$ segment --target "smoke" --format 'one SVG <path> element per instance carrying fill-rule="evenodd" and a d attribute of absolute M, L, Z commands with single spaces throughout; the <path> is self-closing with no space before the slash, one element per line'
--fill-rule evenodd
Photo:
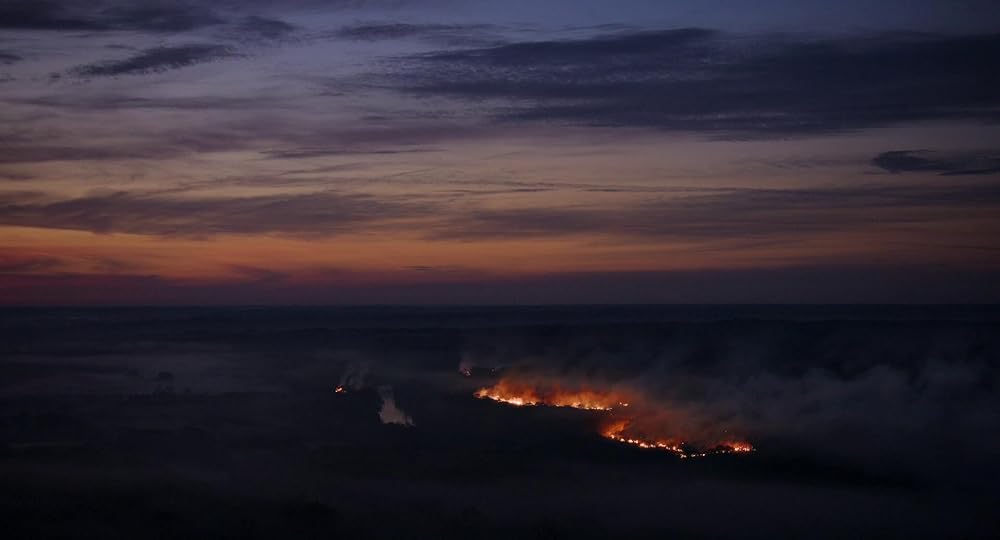
<path fill-rule="evenodd" d="M 463 377 L 495 376 L 503 372 L 507 367 L 504 363 L 492 362 L 482 358 L 474 360 L 475 355 L 468 351 L 462 352 L 462 357 L 458 365 L 457 370 Z"/>
<path fill-rule="evenodd" d="M 517 406 L 542 406 L 561 407 L 604 412 L 599 433 L 607 437 L 669 447 L 679 452 L 682 446 L 697 453 L 720 447 L 731 447 L 735 444 L 750 447 L 739 435 L 738 423 L 717 414 L 713 407 L 704 404 L 673 401 L 651 394 L 644 388 L 622 382 L 616 384 L 593 377 L 533 373 L 525 368 L 505 374 L 496 384 L 477 390 L 475 396 Z"/>
<path fill-rule="evenodd" d="M 475 366 L 467 357 L 467 356 L 463 354 L 463 357 L 458 366 L 458 372 L 464 376 L 468 377 L 472 375 L 472 370 Z"/>
<path fill-rule="evenodd" d="M 382 424 L 395 424 L 409 427 L 415 425 L 411 416 L 398 407 L 395 401 L 393 389 L 388 385 L 378 385 L 376 390 L 381 400 L 381 406 L 378 414 Z M 368 384 L 369 375 L 371 370 L 368 362 L 355 362 L 348 365 L 346 370 L 342 375 L 336 391 L 340 393 L 345 389 L 360 390 Z"/>
<path fill-rule="evenodd" d="M 396 424 L 406 426 L 414 426 L 415 424 L 410 416 L 399 408 L 396 404 L 391 386 L 385 385 L 377 387 L 378 393 L 382 401 L 382 405 L 378 415 L 383 424 Z"/>
<path fill-rule="evenodd" d="M 350 363 L 340 378 L 339 387 L 348 388 L 354 390 L 359 390 L 364 387 L 370 371 L 370 367 L 367 362 L 359 362 Z"/>
<path fill-rule="evenodd" d="M 625 426 L 622 436 L 651 440 L 679 441 L 703 447 L 726 441 L 748 440 L 762 452 L 793 452 L 904 472 L 927 471 L 945 479 L 961 461 L 984 466 L 1000 455 L 1000 401 L 995 390 L 1000 384 L 996 362 L 1000 355 L 1000 342 L 986 330 L 936 323 L 882 323 L 879 328 L 847 322 L 797 323 L 743 322 L 739 323 L 679 324 L 647 329 L 621 328 L 562 331 L 505 341 L 511 366 L 493 388 L 522 391 L 526 401 L 553 404 L 552 389 L 595 392 L 631 403 L 629 409 L 612 408 L 602 429 Z M 493 351 L 488 356 L 489 363 L 505 361 Z M 473 354 L 467 360 L 478 363 Z"/>

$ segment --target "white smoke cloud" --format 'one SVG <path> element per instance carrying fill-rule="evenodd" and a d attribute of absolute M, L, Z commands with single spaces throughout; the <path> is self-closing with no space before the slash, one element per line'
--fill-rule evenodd
<path fill-rule="evenodd" d="M 413 419 L 396 405 L 393 392 L 391 386 L 384 385 L 377 388 L 378 393 L 382 401 L 382 405 L 378 415 L 383 424 L 397 424 L 405 426 L 415 426 Z"/>

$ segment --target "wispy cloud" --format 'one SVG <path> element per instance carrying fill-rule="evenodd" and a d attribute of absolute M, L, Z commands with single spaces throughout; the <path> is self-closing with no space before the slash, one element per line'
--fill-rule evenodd
<path fill-rule="evenodd" d="M 369 23 L 343 27 L 335 32 L 334 36 L 343 39 L 363 41 L 376 41 L 414 39 L 445 45 L 456 46 L 481 46 L 489 44 L 495 44 L 501 41 L 494 31 L 494 26 L 485 24 L 417 24 L 388 22 L 390 23 Z"/>
<path fill-rule="evenodd" d="M 150 0 L 141 0 L 137 2 L 81 2 L 70 0 L 12 0 L 0 8 L 0 28 L 32 30 L 94 31 L 135 30 L 157 32 L 181 32 L 223 23 L 223 19 L 213 11 L 196 2 L 166 2 Z"/>
<path fill-rule="evenodd" d="M 18 62 L 22 60 L 21 56 L 8 51 L 0 50 L 0 64 L 12 64 Z"/>
<path fill-rule="evenodd" d="M 15 253 L 9 253 L 4 255 L 0 256 L 0 274 L 27 274 L 42 271 L 47 271 L 60 266 L 63 262 L 58 258 L 49 256 L 29 255 L 23 255 Z"/>
<path fill-rule="evenodd" d="M 231 47 L 215 44 L 193 44 L 177 46 L 164 46 L 147 49 L 129 58 L 86 65 L 78 67 L 74 72 L 84 76 L 107 76 L 132 75 L 159 72 L 180 68 L 238 55 Z"/>
<path fill-rule="evenodd" d="M 717 240 L 798 236 L 871 227 L 875 215 L 879 224 L 937 223 L 954 208 L 975 209 L 1000 208 L 1000 186 L 989 184 L 943 185 L 876 185 L 799 189 L 736 188 L 622 205 L 543 208 L 479 209 L 453 217 L 436 234 L 441 237 L 474 240 L 480 239 L 585 234 L 610 234 L 622 237 L 653 237 L 683 239 L 713 239 Z"/>
<path fill-rule="evenodd" d="M 244 41 L 249 40 L 280 40 L 288 37 L 297 30 L 296 26 L 281 20 L 272 18 L 255 15 L 250 15 L 239 21 L 235 26 L 232 33 L 233 38 Z"/>
<path fill-rule="evenodd" d="M 744 137 L 833 132 L 931 119 L 982 119 L 993 116 L 1000 97 L 994 90 L 1000 82 L 994 66 L 1000 61 L 1000 36 L 948 36 L 883 34 L 872 37 L 826 39 L 791 36 L 733 36 L 705 29 L 692 28 L 660 31 L 626 32 L 575 40 L 522 42 L 492 47 L 444 51 L 401 58 L 402 71 L 385 77 L 385 85 L 403 92 L 465 99 L 478 104 L 486 113 L 502 119 L 609 126 L 646 126 L 670 130 L 686 130 Z"/>
<path fill-rule="evenodd" d="M 0 196 L 0 225 L 143 234 L 205 237 L 220 234 L 261 234 L 332 235 L 360 230 L 406 231 L 432 239 L 472 241 L 594 235 L 623 239 L 634 238 L 721 242 L 799 238 L 822 233 L 871 230 L 874 225 L 934 225 L 947 221 L 957 207 L 967 212 L 1000 210 L 1000 187 L 986 183 L 969 183 L 961 185 L 888 184 L 802 189 L 731 188 L 682 191 L 648 200 L 558 207 L 521 207 L 500 209 L 474 204 L 451 205 L 436 197 L 386 197 L 329 191 L 304 194 L 243 197 L 204 197 L 196 191 L 176 190 L 153 193 L 108 192 L 67 199 L 55 199 L 43 193 L 12 193 Z"/>
<path fill-rule="evenodd" d="M 80 230 L 102 233 L 120 232 L 151 235 L 171 235 L 201 237 L 223 234 L 282 233 L 312 235 L 331 235 L 355 230 L 380 221 L 424 215 L 426 210 L 415 205 L 366 195 L 331 192 L 234 198 L 184 198 L 153 194 L 111 192 L 94 194 L 73 199 L 49 200 L 44 195 L 23 193 L 0 196 L 0 224 L 20 226 Z"/>
<path fill-rule="evenodd" d="M 943 176 L 962 176 L 996 174 L 1000 173 L 1000 151 L 982 152 L 936 152 L 924 150 L 900 150 L 884 152 L 872 159 L 872 164 L 891 173 L 914 172 L 935 172 Z"/>

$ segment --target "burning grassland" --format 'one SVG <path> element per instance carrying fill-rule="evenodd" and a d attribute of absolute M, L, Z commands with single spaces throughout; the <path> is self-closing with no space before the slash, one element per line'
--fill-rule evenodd
<path fill-rule="evenodd" d="M 647 436 L 630 431 L 630 420 L 615 420 L 608 423 L 601 431 L 602 436 L 618 442 L 646 449 L 653 449 L 671 452 L 681 458 L 704 457 L 709 455 L 741 453 L 748 453 L 754 451 L 753 445 L 743 441 L 724 441 L 712 443 L 686 441 L 682 438 L 660 438 Z"/>
<path fill-rule="evenodd" d="M 625 398 L 614 393 L 554 384 L 543 384 L 539 385 L 525 384 L 503 379 L 493 386 L 482 388 L 475 392 L 476 397 L 483 399 L 488 399 L 516 406 L 540 406 L 565 407 L 588 410 L 596 410 L 609 411 L 617 408 L 628 407 L 628 402 Z"/>
<path fill-rule="evenodd" d="M 666 451 L 682 458 L 702 457 L 719 454 L 748 453 L 754 450 L 752 444 L 725 436 L 729 429 L 709 425 L 704 415 L 678 407 L 673 407 L 631 390 L 615 389 L 611 390 L 589 387 L 585 385 L 556 382 L 521 381 L 511 378 L 503 378 L 494 385 L 478 389 L 474 395 L 478 398 L 491 400 L 518 407 L 537 406 L 562 407 L 601 412 L 605 415 L 600 432 L 603 437 L 621 443 L 645 449 Z"/>

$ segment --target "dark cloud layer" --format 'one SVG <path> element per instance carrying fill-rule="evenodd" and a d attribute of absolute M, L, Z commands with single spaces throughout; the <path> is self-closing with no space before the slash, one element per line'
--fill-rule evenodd
<path fill-rule="evenodd" d="M 872 159 L 872 164 L 891 173 L 914 172 L 935 172 L 943 176 L 987 175 L 1000 173 L 1000 152 L 970 153 L 944 153 L 921 150 L 900 150 L 884 152 Z"/>
<path fill-rule="evenodd" d="M 146 1 L 113 3 L 101 2 L 13 0 L 0 8 L 0 28 L 27 30 L 97 31 L 108 30 L 135 30 L 155 32 L 182 32 L 222 23 L 223 19 L 213 11 L 195 2 Z"/>
<path fill-rule="evenodd" d="M 99 30 L 105 27 L 100 24 L 69 12 L 57 3 L 48 1 L 14 0 L 0 7 L 0 28 L 26 30 Z"/>
<path fill-rule="evenodd" d="M 158 33 L 186 32 L 245 19 L 242 24 L 258 25 L 265 20 L 272 31 L 280 31 L 282 27 L 261 15 L 279 8 L 288 10 L 325 8 L 329 9 L 354 8 L 370 5 L 391 5 L 398 2 L 387 0 L 383 2 L 359 0 L 206 0 L 202 1 L 192 0 L 6 0 L 0 7 L 0 29 L 59 31 L 138 31 Z"/>
<path fill-rule="evenodd" d="M 0 64 L 11 64 L 22 60 L 22 57 L 14 53 L 2 50 L 0 50 Z"/>
<path fill-rule="evenodd" d="M 416 212 L 412 207 L 396 202 L 377 199 L 369 196 L 328 192 L 295 195 L 200 199 L 112 192 L 65 200 L 49 201 L 23 194 L 0 198 L 0 224 L 93 231 L 102 233 L 121 232 L 142 234 L 200 236 L 228 233 L 236 234 L 276 232 L 299 234 L 334 234 L 355 229 L 364 223 L 370 223 L 380 219 L 409 216 Z"/>
<path fill-rule="evenodd" d="M 10 145 L 0 148 L 0 163 L 5 164 L 37 163 L 53 161 L 94 161 L 135 158 L 146 159 L 153 159 L 174 156 L 177 152 L 173 149 L 161 145 L 155 147 L 151 145 L 140 148 L 132 147 L 111 148 L 104 146 L 81 147 L 77 146 L 63 146 L 27 145 Z"/>
<path fill-rule="evenodd" d="M 255 38 L 267 40 L 275 40 L 285 38 L 296 30 L 296 26 L 280 20 L 253 15 L 245 18 L 239 22 L 234 32 L 237 37 L 245 39 L 248 38 Z"/>
<path fill-rule="evenodd" d="M 58 267 L 61 262 L 58 258 L 45 256 L 40 256 L 20 257 L 7 254 L 0 257 L 0 274 L 11 274 L 30 273 L 48 270 Z"/>
<path fill-rule="evenodd" d="M 84 76 L 108 76 L 131 75 L 166 71 L 237 55 L 230 47 L 214 44 L 194 44 L 180 46 L 163 46 L 144 50 L 140 53 L 124 60 L 110 61 L 82 66 L 78 67 L 75 72 Z"/>
<path fill-rule="evenodd" d="M 579 40 L 524 42 L 493 47 L 439 52 L 402 59 L 403 73 L 390 77 L 389 85 L 405 92 L 489 101 L 484 107 L 500 118 L 613 126 L 650 126 L 664 129 L 766 135 L 843 131 L 910 121 L 950 118 L 988 119 L 1000 101 L 1000 76 L 995 68 L 1000 61 L 1000 36 L 937 36 L 918 34 L 894 34 L 863 38 L 812 39 L 795 36 L 752 38 L 728 35 L 704 29 L 675 30 L 621 33 Z"/>
<path fill-rule="evenodd" d="M 959 186 L 895 185 L 870 185 L 851 187 L 778 190 L 774 189 L 738 188 L 639 203 L 626 208 L 610 207 L 525 208 L 505 210 L 477 210 L 458 218 L 439 232 L 444 237 L 469 239 L 590 233 L 615 233 L 630 236 L 650 236 L 684 238 L 725 239 L 779 236 L 783 237 L 871 227 L 874 215 L 883 223 L 911 224 L 936 222 L 956 207 L 982 209 L 1000 207 L 1000 187 L 989 184 L 971 184 Z"/>
<path fill-rule="evenodd" d="M 398 23 L 370 23 L 343 27 L 335 33 L 337 38 L 362 41 L 373 41 L 411 39 L 419 39 L 431 42 L 456 46 L 463 46 L 482 45 L 496 42 L 498 40 L 487 32 L 493 27 L 485 24 L 420 24 Z"/>
<path fill-rule="evenodd" d="M 770 238 L 791 238 L 834 231 L 869 230 L 876 215 L 880 224 L 933 224 L 948 220 L 953 207 L 984 211 L 1000 207 L 1000 186 L 976 183 L 959 185 L 866 185 L 853 187 L 798 189 L 741 188 L 685 191 L 670 197 L 623 205 L 500 209 L 474 208 L 448 208 L 432 201 L 415 202 L 330 192 L 302 195 L 225 198 L 178 197 L 165 194 L 114 192 L 60 200 L 48 200 L 41 194 L 12 193 L 0 197 L 0 224 L 21 226 L 161 235 L 201 235 L 259 233 L 332 234 L 380 221 L 413 217 L 428 218 L 426 233 L 436 239 L 477 240 L 586 234 L 609 234 L 627 238 L 650 237 L 725 241 Z"/>
<path fill-rule="evenodd" d="M 223 23 L 224 21 L 219 15 L 197 3 L 175 2 L 127 4 L 109 8 L 102 13 L 103 18 L 113 27 L 152 31 L 157 32 L 182 32 Z"/>

